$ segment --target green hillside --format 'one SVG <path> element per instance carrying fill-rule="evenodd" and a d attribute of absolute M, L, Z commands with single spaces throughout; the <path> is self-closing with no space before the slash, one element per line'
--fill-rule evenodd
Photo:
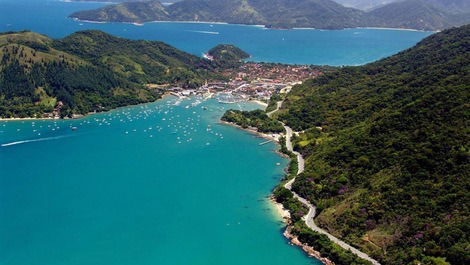
<path fill-rule="evenodd" d="M 114 72 L 124 76 L 133 82 L 144 83 L 177 83 L 184 86 L 195 87 L 199 86 L 202 82 L 201 76 L 206 75 L 212 66 L 209 62 L 198 57 L 179 50 L 160 41 L 131 40 L 118 37 L 99 31 L 81 31 L 59 40 L 55 41 L 52 45 L 56 48 L 85 59 L 96 64 L 103 65 L 110 69 Z"/>
<path fill-rule="evenodd" d="M 220 67 L 236 67 L 240 65 L 243 60 L 249 58 L 250 56 L 249 54 L 237 47 L 233 45 L 225 44 L 221 44 L 209 50 L 207 54 L 212 57 L 213 61 Z"/>
<path fill-rule="evenodd" d="M 332 233 L 370 253 L 385 264 L 450 264 L 457 265 L 470 264 L 469 218 L 470 194 L 470 160 L 470 121 L 469 117 L 470 87 L 470 25 L 429 36 L 414 47 L 389 58 L 360 67 L 345 67 L 338 71 L 326 74 L 294 88 L 281 109 L 280 119 L 296 130 L 305 132 L 295 139 L 295 147 L 306 157 L 306 170 L 294 184 L 294 190 L 318 205 L 320 212 L 315 221 Z"/>
<path fill-rule="evenodd" d="M 444 29 L 458 24 L 454 23 L 453 16 L 427 2 L 424 0 L 408 0 L 404 1 L 398 1 L 373 10 L 369 12 L 369 15 L 376 17 L 379 22 L 379 26 L 399 28 L 409 28 L 421 30 L 429 30 Z"/>
<path fill-rule="evenodd" d="M 0 117 L 40 117 L 45 113 L 55 112 L 55 115 L 68 116 L 96 111 L 108 110 L 116 107 L 153 101 L 161 96 L 162 90 L 147 88 L 145 84 L 168 84 L 195 87 L 202 83 L 205 77 L 211 73 L 212 64 L 208 61 L 180 51 L 166 44 L 159 42 L 126 40 L 98 31 L 86 31 L 78 32 L 60 40 L 54 40 L 36 33 L 24 31 L 4 33 L 0 34 Z"/>
<path fill-rule="evenodd" d="M 86 10 L 75 13 L 71 16 L 84 20 L 99 21 L 108 21 L 131 22 L 136 22 L 136 23 L 152 21 L 164 21 L 170 19 L 168 13 L 159 1 L 134 1 L 132 2 L 126 2 L 114 5 L 108 5 L 95 10 Z"/>

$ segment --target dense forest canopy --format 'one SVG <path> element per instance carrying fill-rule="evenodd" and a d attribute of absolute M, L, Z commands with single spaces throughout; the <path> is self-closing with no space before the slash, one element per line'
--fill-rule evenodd
<path fill-rule="evenodd" d="M 236 46 L 228 44 L 220 44 L 211 49 L 207 53 L 218 66 L 226 68 L 236 67 L 240 65 L 243 60 L 250 57 L 250 55 Z"/>
<path fill-rule="evenodd" d="M 164 43 L 153 41 L 131 40 L 116 37 L 100 31 L 89 30 L 78 32 L 59 40 L 54 40 L 42 35 L 27 31 L 19 32 L 9 32 L 0 34 L 0 117 L 41 117 L 45 113 L 53 113 L 62 117 L 74 114 L 84 114 L 95 111 L 102 111 L 121 106 L 153 101 L 159 98 L 162 93 L 161 89 L 151 88 L 146 84 L 175 85 L 186 87 L 197 87 L 203 83 L 206 78 L 212 76 L 215 65 L 209 61 L 181 51 Z"/>
<path fill-rule="evenodd" d="M 295 140 L 295 148 L 306 157 L 306 170 L 294 183 L 294 190 L 318 205 L 320 212 L 315 221 L 329 231 L 368 252 L 385 264 L 470 264 L 469 216 L 470 208 L 470 160 L 470 124 L 469 120 L 470 84 L 470 25 L 437 33 L 423 40 L 414 47 L 391 57 L 361 67 L 346 67 L 326 74 L 295 87 L 284 103 L 279 118 L 292 128 L 303 132 Z"/>

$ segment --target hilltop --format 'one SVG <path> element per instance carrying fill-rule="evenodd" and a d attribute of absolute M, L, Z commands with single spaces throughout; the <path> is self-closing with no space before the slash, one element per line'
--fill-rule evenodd
<path fill-rule="evenodd" d="M 220 44 L 209 50 L 207 54 L 216 64 L 222 67 L 235 67 L 239 65 L 242 61 L 242 60 L 250 57 L 250 55 L 236 46 L 227 44 Z"/>
<path fill-rule="evenodd" d="M 146 84 L 169 84 L 187 87 L 198 87 L 208 75 L 212 75 L 213 65 L 209 61 L 178 50 L 162 42 L 131 40 L 116 37 L 100 31 L 89 30 L 75 33 L 62 39 L 55 40 L 39 34 L 27 31 L 0 33 L 0 117 L 32 117 L 54 112 L 55 115 L 68 116 L 96 111 L 102 111 L 121 106 L 153 101 L 159 98 L 162 93 L 161 89 L 149 88 Z"/>

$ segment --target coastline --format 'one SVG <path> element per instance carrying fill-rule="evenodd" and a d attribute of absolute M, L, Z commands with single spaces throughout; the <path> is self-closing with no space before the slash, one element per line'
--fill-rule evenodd
<path fill-rule="evenodd" d="M 251 24 L 229 23 L 225 22 L 209 21 L 174 21 L 168 20 L 140 22 L 130 22 L 108 21 L 102 21 L 84 20 L 73 17 L 69 17 L 73 20 L 79 22 L 100 24 L 113 23 L 119 23 L 136 25 L 141 26 L 148 23 L 170 23 L 193 24 L 206 24 L 229 25 L 244 26 L 257 27 L 262 29 L 285 30 L 316 30 L 320 31 L 341 30 L 360 29 L 377 30 L 391 30 L 402 31 L 425 32 L 431 32 L 436 33 L 441 31 L 439 30 L 424 30 L 408 28 L 379 27 L 357 27 L 347 28 L 329 29 L 325 29 L 309 27 L 298 27 L 284 28 L 268 27 L 267 25 Z"/>
<path fill-rule="evenodd" d="M 88 117 L 96 114 L 100 114 L 127 107 L 136 106 L 152 103 L 156 102 L 163 99 L 168 96 L 173 96 L 169 92 L 165 92 L 165 93 L 161 95 L 161 97 L 154 101 L 144 102 L 146 103 L 141 103 L 133 105 L 127 105 L 114 108 L 106 111 L 98 112 L 90 112 L 86 114 L 82 115 L 83 114 L 74 114 L 72 118 L 68 117 L 60 118 L 55 117 L 35 118 L 31 117 L 19 118 L 0 118 L 0 122 L 22 121 L 39 121 L 54 120 L 58 121 L 65 120 L 77 120 L 79 119 Z"/>
<path fill-rule="evenodd" d="M 314 258 L 326 265 L 336 265 L 330 259 L 323 257 L 319 251 L 317 251 L 310 246 L 301 242 L 298 238 L 291 233 L 292 228 L 291 224 L 290 213 L 282 204 L 276 201 L 272 193 L 269 197 L 270 203 L 278 216 L 281 218 L 285 225 L 285 229 L 282 235 L 289 240 L 291 245 L 300 247 L 309 257 Z M 271 140 L 279 146 L 279 138 L 281 134 L 272 134 L 272 135 L 259 132 L 254 128 L 244 128 L 238 125 L 233 123 L 220 120 L 220 123 L 231 126 L 261 137 L 267 139 Z M 282 153 L 278 150 L 274 151 L 282 157 L 289 158 L 288 156 Z M 273 137 L 275 135 L 278 137 Z M 279 186 L 282 182 L 278 184 Z"/>
<path fill-rule="evenodd" d="M 130 24 L 134 25 L 139 24 L 137 25 L 142 25 L 150 23 L 169 23 L 190 24 L 205 24 L 224 25 L 228 25 L 245 26 L 263 28 L 267 28 L 266 25 L 250 24 L 245 24 L 229 23 L 225 22 L 209 21 L 183 21 L 161 20 L 152 21 L 140 22 L 130 22 L 108 21 L 101 21 L 85 20 L 73 17 L 68 17 L 71 19 L 78 22 L 91 23 L 99 24 L 116 23 Z"/>

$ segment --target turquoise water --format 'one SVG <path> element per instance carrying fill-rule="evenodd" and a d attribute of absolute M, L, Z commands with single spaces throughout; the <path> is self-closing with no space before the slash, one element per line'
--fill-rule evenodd
<path fill-rule="evenodd" d="M 125 108 L 76 120 L 62 121 L 26 121 L 0 122 L 0 265 L 90 265 L 99 264 L 178 265 L 285 264 L 294 265 L 321 264 L 316 260 L 308 258 L 297 248 L 289 246 L 281 234 L 283 225 L 266 198 L 282 176 L 287 161 L 274 153 L 274 144 L 258 145 L 263 140 L 235 128 L 217 123 L 226 108 L 254 109 L 256 105 L 248 103 L 226 106 L 211 100 L 193 108 L 188 100 L 177 106 L 173 97 L 155 103 Z M 253 55 L 252 60 L 273 62 L 342 65 L 363 64 L 395 53 L 413 45 L 431 33 L 406 31 L 353 29 L 337 31 L 305 30 L 271 30 L 253 26 L 179 23 L 151 23 L 140 26 L 113 23 L 99 24 L 77 22 L 66 17 L 73 11 L 98 7 L 101 3 L 72 3 L 44 0 L 0 0 L 0 31 L 29 29 L 58 38 L 83 29 L 100 29 L 126 38 L 161 40 L 198 56 L 219 43 L 236 44 Z"/>
<path fill-rule="evenodd" d="M 76 120 L 62 121 L 26 121 L 0 122 L 0 265 L 140 264 L 169 264 L 213 265 L 266 264 L 320 264 L 316 260 L 307 258 L 298 248 L 289 246 L 281 234 L 282 224 L 266 197 L 279 181 L 287 161 L 274 153 L 275 144 L 257 145 L 264 140 L 230 126 L 219 124 L 218 119 L 226 108 L 252 109 L 258 106 L 251 103 L 239 105 L 224 105 L 210 100 L 192 108 L 190 99 L 175 106 L 175 98 L 169 97 L 155 103 L 125 108 Z M 71 130 L 71 126 L 78 127 L 76 131 Z"/>
<path fill-rule="evenodd" d="M 393 54 L 412 46 L 423 38 L 431 34 L 430 32 L 419 32 L 392 30 L 352 29 L 334 31 L 312 30 L 280 30 L 266 29 L 254 26 L 182 23 L 149 23 L 142 26 L 136 26 L 131 24 L 111 23 L 106 24 L 84 23 L 67 18 L 74 11 L 100 7 L 101 3 L 73 3 L 54 0 L 0 0 L 0 31 L 5 31 L 29 29 L 38 32 L 57 38 L 62 37 L 79 30 L 90 29 L 99 29 L 123 37 L 134 39 L 162 40 L 176 47 L 199 56 L 218 44 L 223 43 L 235 44 L 245 50 L 252 55 L 251 60 L 260 61 L 307 64 L 352 65 L 364 64 Z"/>

